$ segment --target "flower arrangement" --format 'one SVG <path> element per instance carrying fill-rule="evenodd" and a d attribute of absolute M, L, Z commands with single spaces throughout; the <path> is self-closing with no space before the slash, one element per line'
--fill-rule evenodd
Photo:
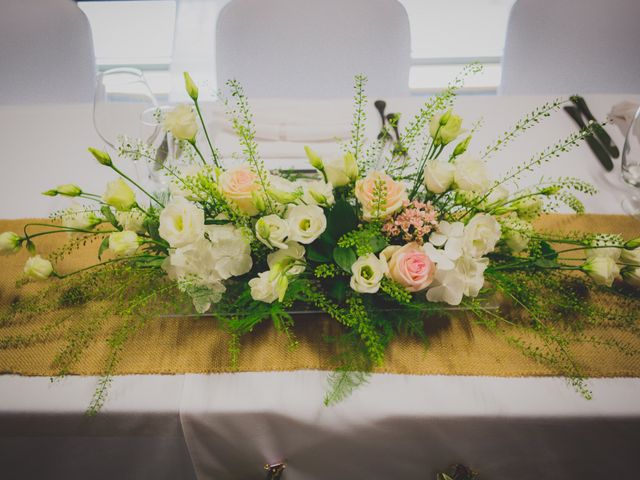
<path fill-rule="evenodd" d="M 589 395 L 563 346 L 563 330 L 552 321 L 571 313 L 590 320 L 603 313 L 583 300 L 578 288 L 603 289 L 629 303 L 636 300 L 635 292 L 617 280 L 640 286 L 640 238 L 627 240 L 619 236 L 577 233 L 563 236 L 535 229 L 534 219 L 565 204 L 580 214 L 584 209 L 576 194 L 595 194 L 594 187 L 576 178 L 544 179 L 534 186 L 522 188 L 517 184 L 522 175 L 579 143 L 590 131 L 577 132 L 513 168 L 502 179 L 492 180 L 487 164 L 492 154 L 563 104 L 561 99 L 538 108 L 481 153 L 471 153 L 472 134 L 451 108 L 460 79 L 428 102 L 395 140 L 389 131 L 373 142 L 365 143 L 365 77 L 356 76 L 352 136 L 339 159 L 323 159 L 307 147 L 305 152 L 315 173 L 311 176 L 289 171 L 268 171 L 260 157 L 248 103 L 238 82 L 230 81 L 231 97 L 225 101 L 243 150 L 239 161 L 227 165 L 210 140 L 198 101 L 198 88 L 185 72 L 186 88 L 194 106 L 179 105 L 163 117 L 163 126 L 194 160 L 187 168 L 163 167 L 171 183 L 169 192 L 150 192 L 123 173 L 108 153 L 89 148 L 96 161 L 117 175 L 102 196 L 86 192 L 78 185 L 62 185 L 45 193 L 89 202 L 96 206 L 76 205 L 57 214 L 53 223 L 39 225 L 43 231 L 0 234 L 0 253 L 7 255 L 26 247 L 33 255 L 23 268 L 26 276 L 37 281 L 56 276 L 60 283 L 80 275 L 84 280 L 61 292 L 83 297 L 87 276 L 113 279 L 124 272 L 146 276 L 145 287 L 132 287 L 119 297 L 126 315 L 141 313 L 140 305 L 160 304 L 170 311 L 180 293 L 186 294 L 199 314 L 212 313 L 233 336 L 232 358 L 238 359 L 238 339 L 266 318 L 290 336 L 293 317 L 289 312 L 302 306 L 325 312 L 345 327 L 344 356 L 338 366 L 326 402 L 338 401 L 384 361 L 386 346 L 398 332 L 421 335 L 424 314 L 445 314 L 452 308 L 465 308 L 489 327 L 514 320 L 506 313 L 488 307 L 483 299 L 494 295 L 523 308 L 527 325 L 544 338 L 548 353 L 527 352 L 540 360 L 556 362 L 585 394 Z M 46 259 L 36 254 L 37 236 L 72 233 L 71 243 L 98 237 L 98 263 L 65 275 L 56 269 L 57 258 Z M 155 158 L 154 150 L 127 140 L 118 152 L 123 159 Z M 618 313 L 609 312 L 607 318 L 628 321 L 628 303 Z"/>

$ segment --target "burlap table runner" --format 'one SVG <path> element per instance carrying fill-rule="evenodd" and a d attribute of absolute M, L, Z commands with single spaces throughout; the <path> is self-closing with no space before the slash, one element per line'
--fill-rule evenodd
<path fill-rule="evenodd" d="M 382 372 L 409 374 L 484 375 L 497 376 L 550 376 L 558 373 L 524 355 L 498 335 L 473 323 L 465 312 L 448 319 L 434 318 L 426 322 L 429 344 L 427 349 L 420 340 L 399 336 L 390 346 Z M 215 373 L 232 371 L 228 351 L 228 335 L 220 329 L 213 318 L 163 318 L 153 320 L 130 340 L 117 368 L 119 374 Z M 332 347 L 323 341 L 323 336 L 335 334 L 340 327 L 332 320 L 319 316 L 306 316 L 297 320 L 294 331 L 299 343 L 298 349 L 290 349 L 286 338 L 266 322 L 243 340 L 239 364 L 239 371 L 281 371 L 305 369 L 329 369 L 334 368 Z M 0 349 L 0 372 L 44 376 L 57 374 L 51 360 L 66 343 L 63 329 L 53 333 L 43 340 L 27 346 Z M 640 376 L 640 359 L 638 355 L 626 355 L 611 349 L 581 343 L 571 348 L 585 375 L 597 377 Z M 575 230 L 620 233 L 629 238 L 640 237 L 640 223 L 628 217 L 608 215 L 549 215 L 540 219 L 538 226 L 547 229 L 571 231 Z M 0 306 L 8 304 L 36 287 L 32 284 L 17 291 L 14 282 L 19 278 L 28 253 L 22 252 L 16 256 L 0 257 Z M 105 337 L 115 323 L 107 321 L 103 328 L 104 335 L 90 345 L 72 369 L 72 374 L 93 375 L 103 373 L 109 352 Z M 70 269 L 96 261 L 97 246 L 94 242 L 65 261 L 64 267 Z M 65 240 L 64 235 L 38 238 L 38 250 L 44 254 L 60 246 Z M 2 220 L 0 224 L 0 231 L 21 231 L 24 220 Z M 615 338 L 640 349 L 640 340 L 633 333 L 617 332 Z M 23 325 L 1 325 L 0 337 L 26 331 Z M 81 308 L 72 312 L 81 322 L 90 317 L 90 308 Z M 52 320 L 43 314 L 42 324 Z M 37 321 L 26 330 L 38 328 Z"/>

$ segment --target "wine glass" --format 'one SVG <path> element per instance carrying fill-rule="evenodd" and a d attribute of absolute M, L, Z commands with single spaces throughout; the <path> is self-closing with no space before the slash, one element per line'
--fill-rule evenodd
<path fill-rule="evenodd" d="M 640 220 L 640 124 L 640 108 L 638 108 L 629 128 L 626 135 L 622 155 L 622 179 L 634 189 L 622 202 L 622 208 L 628 214 L 639 220 Z"/>
<path fill-rule="evenodd" d="M 124 137 L 135 139 L 140 138 L 145 142 L 152 141 L 151 137 L 156 133 L 154 129 L 144 124 L 141 120 L 143 112 L 151 108 L 156 108 L 158 104 L 157 100 L 149 86 L 142 71 L 138 69 L 121 67 L 104 71 L 98 75 L 93 107 L 93 121 L 95 130 L 104 142 L 106 147 L 116 151 Z M 139 180 L 138 166 L 134 165 Z"/>

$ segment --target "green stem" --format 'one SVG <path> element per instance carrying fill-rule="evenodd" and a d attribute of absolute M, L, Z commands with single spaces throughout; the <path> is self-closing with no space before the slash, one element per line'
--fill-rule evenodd
<path fill-rule="evenodd" d="M 197 100 L 194 100 L 195 107 L 198 115 L 201 122 L 204 133 L 206 138 L 216 167 L 221 168 L 217 155 L 211 141 L 206 127 L 205 122 L 203 117 Z M 195 140 L 193 143 L 195 148 Z"/>
<path fill-rule="evenodd" d="M 208 165 L 203 155 L 197 146 L 196 143 L 195 138 L 194 140 L 190 140 L 189 142 L 192 146 L 200 158 L 204 166 L 206 166 Z"/>
<path fill-rule="evenodd" d="M 110 166 L 114 171 L 127 180 L 139 189 L 155 202 L 161 207 L 165 207 L 164 206 L 159 200 L 149 193 L 137 183 L 134 181 L 120 170 L 112 163 L 111 162 Z"/>
<path fill-rule="evenodd" d="M 157 255 L 137 255 L 135 256 L 123 257 L 110 260 L 89 266 L 64 275 L 56 273 L 53 274 L 60 279 L 66 278 L 89 270 L 110 264 L 123 261 L 144 258 L 157 258 Z"/>

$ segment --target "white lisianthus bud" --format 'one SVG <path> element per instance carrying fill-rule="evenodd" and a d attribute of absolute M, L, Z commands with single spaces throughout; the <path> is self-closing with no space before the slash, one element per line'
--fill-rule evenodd
<path fill-rule="evenodd" d="M 357 179 L 359 173 L 355 157 L 350 152 L 341 157 L 330 161 L 324 164 L 324 170 L 330 183 L 335 187 L 340 187 L 345 186 Z"/>
<path fill-rule="evenodd" d="M 379 290 L 381 281 L 388 272 L 388 266 L 386 261 L 378 257 L 372 253 L 358 258 L 351 267 L 352 275 L 350 281 L 350 287 L 355 291 L 361 293 L 375 293 Z"/>
<path fill-rule="evenodd" d="M 529 221 L 535 220 L 542 213 L 543 203 L 542 199 L 538 196 L 529 197 L 523 198 L 514 202 L 513 205 L 519 217 L 524 220 Z"/>
<path fill-rule="evenodd" d="M 103 195 L 103 201 L 109 205 L 115 208 L 119 211 L 129 211 L 136 203 L 135 193 L 133 191 L 129 186 L 121 177 L 108 183 L 106 192 Z"/>
<path fill-rule="evenodd" d="M 16 253 L 20 250 L 22 239 L 16 233 L 9 231 L 0 234 L 0 256 L 5 256 L 10 255 Z"/>
<path fill-rule="evenodd" d="M 613 258 L 604 256 L 597 256 L 589 259 L 582 265 L 581 269 L 589 275 L 597 284 L 602 285 L 611 286 L 616 277 L 618 277 L 620 273 L 620 269 L 616 262 Z"/>
<path fill-rule="evenodd" d="M 288 239 L 305 244 L 310 244 L 320 236 L 326 230 L 327 222 L 323 209 L 315 205 L 294 205 L 289 208 L 286 215 L 286 220 L 288 221 L 290 234 Z"/>
<path fill-rule="evenodd" d="M 310 164 L 314 168 L 320 171 L 324 171 L 324 165 L 321 157 L 316 154 L 310 147 L 306 146 L 305 145 L 304 149 Z"/>
<path fill-rule="evenodd" d="M 85 207 L 78 205 L 74 205 L 62 213 L 62 222 L 65 227 L 83 230 L 90 229 L 102 222 L 102 221 L 93 211 L 89 210 Z"/>
<path fill-rule="evenodd" d="M 267 262 L 272 274 L 276 274 L 285 273 L 289 275 L 297 275 L 301 273 L 305 270 L 305 262 L 304 258 L 305 252 L 305 248 L 297 242 L 291 241 L 286 242 L 285 247 L 272 253 L 267 256 Z"/>
<path fill-rule="evenodd" d="M 115 216 L 118 222 L 122 227 L 125 230 L 133 231 L 137 233 L 141 233 L 144 232 L 144 225 L 145 215 L 140 211 L 136 210 L 132 210 L 128 212 L 116 212 Z"/>
<path fill-rule="evenodd" d="M 272 303 L 279 298 L 278 283 L 279 277 L 271 278 L 270 271 L 258 273 L 258 277 L 249 280 L 248 284 L 250 288 L 250 292 L 253 299 L 257 301 L 261 301 L 265 303 Z"/>
<path fill-rule="evenodd" d="M 464 153 L 465 153 L 472 138 L 471 136 L 467 136 L 464 140 L 457 144 L 455 148 L 454 147 L 453 156 L 455 157 L 459 156 Z"/>
<path fill-rule="evenodd" d="M 490 183 L 485 163 L 478 158 L 474 157 L 466 153 L 456 159 L 455 164 L 454 181 L 458 189 L 463 191 L 478 192 L 484 191 L 489 187 Z"/>
<path fill-rule="evenodd" d="M 135 232 L 124 230 L 125 231 L 111 233 L 109 237 L 109 248 L 117 257 L 129 256 L 134 255 L 140 244 L 140 239 Z"/>
<path fill-rule="evenodd" d="M 463 247 L 464 253 L 474 258 L 479 258 L 493 251 L 501 236 L 501 229 L 500 225 L 493 216 L 486 214 L 476 214 L 464 228 L 463 241 Z"/>
<path fill-rule="evenodd" d="M 625 282 L 630 285 L 636 287 L 640 287 L 640 267 L 627 267 L 622 270 L 622 276 Z"/>
<path fill-rule="evenodd" d="M 289 192 L 273 188 L 269 188 L 268 191 L 268 195 L 274 199 L 275 201 L 284 205 L 294 203 L 297 201 L 300 195 L 293 192 Z"/>
<path fill-rule="evenodd" d="M 621 259 L 624 264 L 640 267 L 640 247 L 630 250 L 624 249 L 621 253 Z"/>
<path fill-rule="evenodd" d="M 43 280 L 47 278 L 51 275 L 53 271 L 53 267 L 50 261 L 44 259 L 39 255 L 35 255 L 27 260 L 24 267 L 24 273 L 30 278 L 36 280 Z"/>
<path fill-rule="evenodd" d="M 446 145 L 456 139 L 464 130 L 461 128 L 462 124 L 462 118 L 454 114 L 449 110 L 440 116 L 435 116 L 431 118 L 429 129 L 431 137 L 436 145 Z"/>
<path fill-rule="evenodd" d="M 112 166 L 112 161 L 109 154 L 106 152 L 90 147 L 89 146 L 88 150 L 95 158 L 99 163 L 105 166 Z"/>
<path fill-rule="evenodd" d="M 298 187 L 302 189 L 303 194 L 302 201 L 307 204 L 317 204 L 323 206 L 332 206 L 335 202 L 332 184 L 320 180 L 316 180 L 314 181 L 301 181 L 297 182 Z"/>
<path fill-rule="evenodd" d="M 82 190 L 79 186 L 72 184 L 66 184 L 58 186 L 55 190 L 59 194 L 65 196 L 72 197 L 76 197 L 82 194 Z"/>
<path fill-rule="evenodd" d="M 159 219 L 159 234 L 164 239 L 174 248 L 182 247 L 192 243 L 200 239 L 204 236 L 205 227 L 204 222 L 204 212 L 198 207 L 182 197 L 176 197 L 169 202 L 161 213 Z"/>
<path fill-rule="evenodd" d="M 197 133 L 197 119 L 191 107 L 185 104 L 180 104 L 166 114 L 163 121 L 163 125 L 166 131 L 170 132 L 175 138 L 192 142 L 194 141 Z"/>
<path fill-rule="evenodd" d="M 193 80 L 188 72 L 183 72 L 185 83 L 185 88 L 189 96 L 195 101 L 197 101 L 199 92 L 197 86 Z"/>
<path fill-rule="evenodd" d="M 453 182 L 455 167 L 451 163 L 445 162 L 441 162 L 436 160 L 432 160 L 425 163 L 424 178 L 424 183 L 427 189 L 431 192 L 439 194 L 448 190 Z"/>
<path fill-rule="evenodd" d="M 289 234 L 289 226 L 287 222 L 275 214 L 271 214 L 261 218 L 256 223 L 255 230 L 257 239 L 270 248 L 287 248 L 287 244 L 285 242 Z"/>

